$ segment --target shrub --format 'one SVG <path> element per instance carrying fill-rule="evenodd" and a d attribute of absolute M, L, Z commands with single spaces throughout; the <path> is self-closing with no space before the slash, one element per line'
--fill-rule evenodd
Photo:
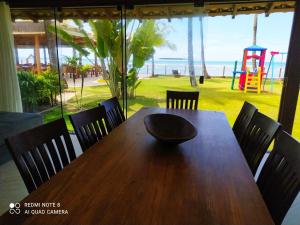
<path fill-rule="evenodd" d="M 47 89 L 48 93 L 48 95 L 47 95 L 50 101 L 50 103 L 53 107 L 56 103 L 57 105 L 57 96 L 59 95 L 60 91 L 59 78 L 58 73 L 50 71 L 46 71 L 41 74 L 45 81 L 44 86 L 45 84 L 44 88 Z M 62 83 L 62 90 L 64 85 Z"/>
<path fill-rule="evenodd" d="M 19 83 L 21 94 L 22 102 L 23 106 L 23 110 L 27 112 L 32 112 L 36 110 L 37 104 L 36 86 L 37 80 L 35 76 L 32 73 L 24 71 L 18 71 L 17 76 L 18 74 Z"/>
<path fill-rule="evenodd" d="M 18 74 L 19 83 L 21 94 L 22 102 L 24 111 L 29 112 L 33 112 L 37 111 L 37 107 L 43 105 L 49 105 L 53 106 L 58 103 L 56 97 L 60 94 L 59 81 L 58 74 L 50 71 L 45 72 L 40 75 L 34 75 L 33 73 L 25 71 L 18 71 L 17 76 Z"/>

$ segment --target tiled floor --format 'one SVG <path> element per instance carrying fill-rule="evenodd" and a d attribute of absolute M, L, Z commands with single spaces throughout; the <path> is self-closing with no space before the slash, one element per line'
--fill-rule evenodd
<path fill-rule="evenodd" d="M 10 161 L 0 166 L 0 215 L 7 211 L 9 203 L 13 202 L 17 202 L 21 200 L 28 195 L 28 193 L 20 175 L 13 161 Z M 299 194 L 287 215 L 283 223 L 285 225 L 300 225 L 300 196 Z M 77 139 L 75 135 L 71 135 L 75 148 L 76 154 L 78 155 L 82 154 L 81 148 Z M 264 163 L 267 157 L 267 155 L 263 160 Z M 261 168 L 260 165 L 259 172 Z"/>

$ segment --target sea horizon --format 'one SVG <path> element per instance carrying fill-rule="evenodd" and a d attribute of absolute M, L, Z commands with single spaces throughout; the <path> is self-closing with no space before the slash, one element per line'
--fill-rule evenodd
<path fill-rule="evenodd" d="M 188 60 L 184 58 L 159 58 L 154 60 L 154 75 L 172 75 L 173 71 L 177 71 L 181 75 L 189 75 L 188 66 Z M 209 75 L 218 77 L 219 76 L 224 76 L 228 77 L 233 75 L 235 61 L 225 60 L 206 60 L 205 64 Z M 152 75 L 152 60 L 147 60 L 142 68 L 138 69 L 139 76 L 140 78 L 150 76 Z M 274 70 L 273 77 L 278 78 L 283 77 L 284 72 L 286 63 L 285 61 L 281 62 L 275 61 L 274 64 Z M 202 76 L 202 64 L 201 60 L 194 60 L 195 76 Z M 89 58 L 89 59 L 82 57 L 82 65 L 90 64 L 96 59 Z M 241 71 L 242 61 L 237 61 L 237 71 Z M 65 55 L 59 58 L 61 64 L 65 63 Z M 267 72 L 270 62 L 266 61 L 265 64 L 265 72 Z M 26 58 L 20 57 L 20 62 L 25 63 Z M 272 67 L 270 67 L 268 77 L 271 77 L 272 73 Z M 128 67 L 129 69 L 132 67 L 132 63 L 133 62 L 129 61 Z M 252 67 L 252 62 L 250 61 L 246 64 L 250 67 Z M 49 62 L 48 56 L 46 60 L 48 64 Z"/>

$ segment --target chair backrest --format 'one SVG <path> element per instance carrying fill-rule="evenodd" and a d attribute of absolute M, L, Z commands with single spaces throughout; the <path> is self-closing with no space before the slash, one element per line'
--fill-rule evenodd
<path fill-rule="evenodd" d="M 74 128 L 75 132 L 83 151 L 84 151 L 108 134 L 111 130 L 111 127 L 108 121 L 104 106 L 100 106 L 84 111 L 80 112 L 76 114 L 70 115 L 70 120 Z"/>
<path fill-rule="evenodd" d="M 293 139 L 290 135 L 281 130 L 276 140 L 274 148 L 267 160 L 257 180 L 257 184 L 261 192 L 265 202 L 274 220 L 275 224 L 281 224 L 285 216 L 293 202 L 300 190 L 300 143 Z"/>
<path fill-rule="evenodd" d="M 24 181 L 29 193 L 38 188 L 41 184 L 45 182 L 76 158 L 74 148 L 64 120 L 63 118 L 58 120 L 54 121 L 29 130 L 8 138 L 5 140 L 9 150 Z"/>
<path fill-rule="evenodd" d="M 240 143 L 242 137 L 255 113 L 257 112 L 257 108 L 253 105 L 246 101 L 245 101 L 241 110 L 232 128 L 237 140 Z"/>
<path fill-rule="evenodd" d="M 198 104 L 199 92 L 191 92 L 173 91 L 167 90 L 167 108 L 178 109 L 186 109 L 197 110 L 198 106 Z"/>
<path fill-rule="evenodd" d="M 118 100 L 116 96 L 112 98 L 104 101 L 99 105 L 103 105 L 105 108 L 108 119 L 112 128 L 114 128 L 118 126 L 125 121 L 125 117 Z"/>
<path fill-rule="evenodd" d="M 280 124 L 272 119 L 263 114 L 259 112 L 256 112 L 253 117 L 248 126 L 241 139 L 240 145 L 246 159 L 251 170 L 254 175 L 262 159 L 268 148 L 275 136 L 277 132 L 280 127 Z"/>

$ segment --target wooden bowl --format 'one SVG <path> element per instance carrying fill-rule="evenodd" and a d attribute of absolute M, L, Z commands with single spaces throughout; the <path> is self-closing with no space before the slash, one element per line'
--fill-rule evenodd
<path fill-rule="evenodd" d="M 160 113 L 156 114 L 152 114 L 145 116 L 144 121 L 145 126 L 147 131 L 160 142 L 171 144 L 177 144 L 182 143 L 189 140 L 193 138 L 197 135 L 197 131 L 195 127 L 188 121 L 182 117 L 176 115 L 170 114 L 165 114 Z"/>

